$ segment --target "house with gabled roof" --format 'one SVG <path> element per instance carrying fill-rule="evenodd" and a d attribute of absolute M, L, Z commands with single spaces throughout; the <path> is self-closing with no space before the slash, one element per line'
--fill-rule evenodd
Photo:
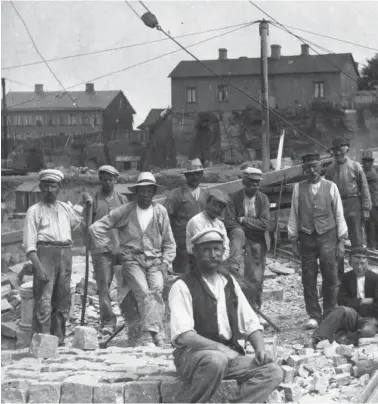
<path fill-rule="evenodd" d="M 78 135 L 102 133 L 113 134 L 129 132 L 133 131 L 133 116 L 136 112 L 125 95 L 121 90 L 100 91 L 96 90 L 93 83 L 86 83 L 84 91 L 71 91 L 67 92 L 57 91 L 44 91 L 42 84 L 36 84 L 34 92 L 8 92 L 6 96 L 8 133 L 9 138 L 15 140 L 19 139 L 38 138 L 43 136 Z"/>
<path fill-rule="evenodd" d="M 281 45 L 271 45 L 271 53 L 268 60 L 269 102 L 271 108 L 278 109 L 294 109 L 301 106 L 307 106 L 315 100 L 325 100 L 338 104 L 342 104 L 345 97 L 357 90 L 358 68 L 351 53 L 315 55 L 310 54 L 308 45 L 303 44 L 299 55 L 281 55 Z M 243 110 L 248 106 L 260 108 L 259 105 L 217 77 L 197 61 L 193 60 L 180 61 L 169 75 L 171 82 L 172 106 L 173 110 L 182 113 L 214 111 L 223 112 L 237 110 Z M 228 59 L 226 49 L 219 49 L 219 55 L 218 59 L 202 61 L 218 74 L 245 91 L 261 102 L 261 62 L 260 58 L 239 57 L 238 59 Z"/>

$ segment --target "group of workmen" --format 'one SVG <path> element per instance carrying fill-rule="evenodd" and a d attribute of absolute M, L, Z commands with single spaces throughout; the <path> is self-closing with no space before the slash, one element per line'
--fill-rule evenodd
<path fill-rule="evenodd" d="M 65 327 L 71 304 L 70 288 L 72 264 L 72 230 L 86 226 L 84 218 L 90 216 L 90 243 L 94 274 L 98 287 L 102 334 L 112 334 L 116 328 L 116 317 L 112 309 L 109 291 L 117 268 L 122 268 L 117 280 L 127 284 L 136 302 L 141 324 L 140 344 L 162 346 L 164 342 L 163 318 L 165 310 L 162 294 L 167 274 L 178 275 L 169 292 L 171 339 L 174 349 L 174 362 L 180 377 L 190 382 L 190 402 L 208 402 L 224 378 L 235 379 L 242 385 L 235 402 L 264 402 L 282 380 L 283 372 L 265 352 L 263 333 L 264 321 L 257 313 L 261 307 L 266 256 L 270 246 L 270 204 L 267 196 L 258 190 L 263 173 L 250 165 L 243 170 L 242 189 L 229 195 L 218 189 L 200 187 L 205 171 L 199 159 L 190 160 L 185 171 L 185 183 L 169 193 L 163 205 L 153 200 L 163 190 L 151 172 L 141 172 L 135 185 L 128 188 L 135 195 L 132 202 L 114 189 L 120 173 L 110 165 L 99 168 L 100 189 L 94 196 L 84 192 L 81 210 L 57 200 L 64 176 L 59 170 L 45 170 L 40 173 L 40 189 L 44 198 L 27 211 L 24 230 L 24 246 L 34 268 L 34 300 L 33 332 L 55 334 L 64 345 Z M 320 175 L 322 167 L 319 154 L 314 153 L 303 156 L 303 168 L 307 178 L 294 186 L 288 229 L 294 252 L 301 257 L 305 306 L 310 319 L 305 327 L 315 330 L 309 342 L 313 347 L 322 339 L 356 343 L 359 337 L 374 335 L 378 330 L 378 275 L 368 269 L 368 250 L 363 247 L 363 226 L 365 222 L 369 249 L 377 248 L 378 177 L 373 167 L 373 156 L 368 153 L 363 155 L 363 166 L 347 157 L 349 143 L 337 138 L 333 143 L 334 161 L 324 180 Z M 344 241 L 349 237 L 352 243 L 351 264 L 353 270 L 344 274 Z M 318 260 L 323 281 L 323 315 L 319 304 L 317 290 Z M 255 352 L 255 357 L 246 356 L 240 338 L 250 342 Z M 238 280 L 245 279 L 242 287 Z"/>

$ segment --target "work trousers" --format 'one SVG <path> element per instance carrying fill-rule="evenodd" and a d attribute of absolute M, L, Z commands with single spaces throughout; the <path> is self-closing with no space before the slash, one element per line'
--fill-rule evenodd
<path fill-rule="evenodd" d="M 328 340 L 332 343 L 334 341 L 345 344 L 353 344 L 357 345 L 358 338 L 368 338 L 373 337 L 378 331 L 378 320 L 374 318 L 364 317 L 359 316 L 356 310 L 352 308 L 343 306 L 339 306 L 330 313 L 313 333 L 313 338 L 315 339 L 316 343 L 322 340 Z"/>
<path fill-rule="evenodd" d="M 354 247 L 363 246 L 363 225 L 362 208 L 361 203 L 359 197 L 355 196 L 357 197 L 343 198 L 342 200 L 345 220 L 348 228 L 348 236 L 351 243 L 352 248 Z M 338 262 L 338 270 L 339 282 L 341 282 L 342 277 L 344 274 L 344 259 L 340 259 Z"/>
<path fill-rule="evenodd" d="M 208 402 L 214 394 L 220 385 L 223 379 L 236 379 L 240 387 L 237 396 L 229 402 L 259 403 L 265 402 L 271 394 L 283 380 L 283 374 L 282 370 L 278 365 L 271 363 L 261 366 L 257 365 L 253 357 L 240 355 L 232 360 L 228 360 L 226 356 L 221 352 L 213 350 L 200 350 L 178 349 L 174 351 L 174 362 L 179 376 L 190 384 L 189 396 L 189 402 L 194 403 L 201 403 Z"/>
<path fill-rule="evenodd" d="M 47 274 L 47 281 L 43 282 L 34 276 L 33 281 L 34 307 L 33 314 L 32 329 L 33 333 L 39 333 L 55 335 L 59 338 L 59 343 L 64 342 L 66 327 L 66 323 L 71 307 L 71 293 L 70 289 L 72 269 L 72 252 L 70 247 L 38 246 L 37 254 L 41 263 Z"/>
<path fill-rule="evenodd" d="M 378 249 L 378 206 L 373 206 L 372 211 L 371 211 L 369 220 L 365 223 L 365 227 L 367 242 L 367 247 L 370 249 Z"/>
<path fill-rule="evenodd" d="M 189 272 L 190 270 L 189 259 L 188 251 L 187 253 L 186 239 L 175 235 L 176 247 L 176 255 L 174 260 L 172 264 L 173 270 L 175 273 L 180 274 L 184 274 Z"/>
<path fill-rule="evenodd" d="M 309 235 L 303 232 L 299 232 L 299 238 L 302 269 L 302 282 L 304 290 L 304 297 L 307 313 L 309 317 L 316 320 L 320 323 L 322 318 L 322 313 L 319 303 L 317 290 L 318 260 L 319 259 L 322 278 L 323 310 L 323 319 L 337 306 L 338 281 L 336 251 L 337 236 L 336 227 L 322 234 L 315 232 Z"/>
<path fill-rule="evenodd" d="M 112 309 L 110 294 L 110 288 L 114 275 L 114 270 L 113 255 L 109 252 L 98 254 L 92 254 L 92 259 L 96 283 L 97 283 L 98 292 L 100 309 L 100 319 L 102 327 L 110 327 L 112 328 L 116 326 L 117 319 Z"/>
<path fill-rule="evenodd" d="M 123 261 L 122 268 L 123 276 L 131 290 L 137 303 L 139 313 L 141 320 L 141 331 L 159 333 L 163 331 L 163 319 L 165 311 L 165 305 L 162 296 L 164 285 L 164 278 L 162 273 L 159 269 L 161 262 L 161 258 L 148 258 L 141 254 L 135 254 L 132 260 Z"/>

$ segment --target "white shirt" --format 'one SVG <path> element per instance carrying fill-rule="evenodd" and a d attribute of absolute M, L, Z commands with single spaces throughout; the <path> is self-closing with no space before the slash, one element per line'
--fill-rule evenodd
<path fill-rule="evenodd" d="M 357 277 L 357 297 L 362 299 L 365 298 L 365 276 L 361 276 L 363 277 Z"/>
<path fill-rule="evenodd" d="M 152 219 L 153 217 L 153 208 L 151 204 L 150 207 L 146 209 L 141 209 L 138 205 L 136 209 L 138 221 L 143 232 L 145 231 L 148 225 Z"/>
<path fill-rule="evenodd" d="M 198 200 L 200 193 L 201 190 L 200 187 L 197 187 L 197 188 L 191 191 L 191 193 L 195 200 L 198 201 Z"/>
<path fill-rule="evenodd" d="M 170 318 L 171 338 L 172 343 L 175 344 L 176 339 L 181 335 L 189 331 L 194 331 L 194 323 L 192 297 L 188 288 L 183 280 L 178 280 L 172 285 L 169 295 Z M 246 338 L 252 333 L 258 330 L 263 330 L 263 329 L 256 314 L 251 307 L 235 278 L 232 277 L 238 301 L 237 313 L 239 329 L 239 333 Z M 211 285 L 207 283 L 217 299 L 217 313 L 219 333 L 227 340 L 231 339 L 232 335 L 231 329 L 228 318 L 226 305 L 226 301 L 224 289 L 227 283 L 227 279 L 223 276 L 219 275 L 215 285 Z"/>
<path fill-rule="evenodd" d="M 227 260 L 229 256 L 230 246 L 229 248 L 230 243 L 228 238 L 226 229 L 223 222 L 217 218 L 213 220 L 203 211 L 191 218 L 188 223 L 186 229 L 186 239 L 187 251 L 192 254 L 193 250 L 193 246 L 191 240 L 198 232 L 203 230 L 207 228 L 214 228 L 220 230 L 223 235 L 223 246 L 225 250 L 223 257 L 223 261 Z"/>
<path fill-rule="evenodd" d="M 254 218 L 256 217 L 256 211 L 255 204 L 256 196 L 254 196 L 251 198 L 250 198 L 247 196 L 245 196 L 243 204 L 244 204 L 244 212 L 245 217 Z"/>

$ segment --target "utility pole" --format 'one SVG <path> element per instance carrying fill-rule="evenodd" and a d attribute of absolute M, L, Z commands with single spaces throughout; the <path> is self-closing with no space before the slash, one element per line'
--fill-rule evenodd
<path fill-rule="evenodd" d="M 3 158 L 7 160 L 8 154 L 8 145 L 7 126 L 6 105 L 6 100 L 5 96 L 6 92 L 5 85 L 5 78 L 1 78 L 2 86 L 2 126 L 3 140 L 2 144 Z"/>
<path fill-rule="evenodd" d="M 262 152 L 263 172 L 268 172 L 270 167 L 270 132 L 269 115 L 268 80 L 268 40 L 269 30 L 268 23 L 265 19 L 260 22 L 259 28 L 261 40 L 261 100 L 263 105 L 262 108 Z"/>

